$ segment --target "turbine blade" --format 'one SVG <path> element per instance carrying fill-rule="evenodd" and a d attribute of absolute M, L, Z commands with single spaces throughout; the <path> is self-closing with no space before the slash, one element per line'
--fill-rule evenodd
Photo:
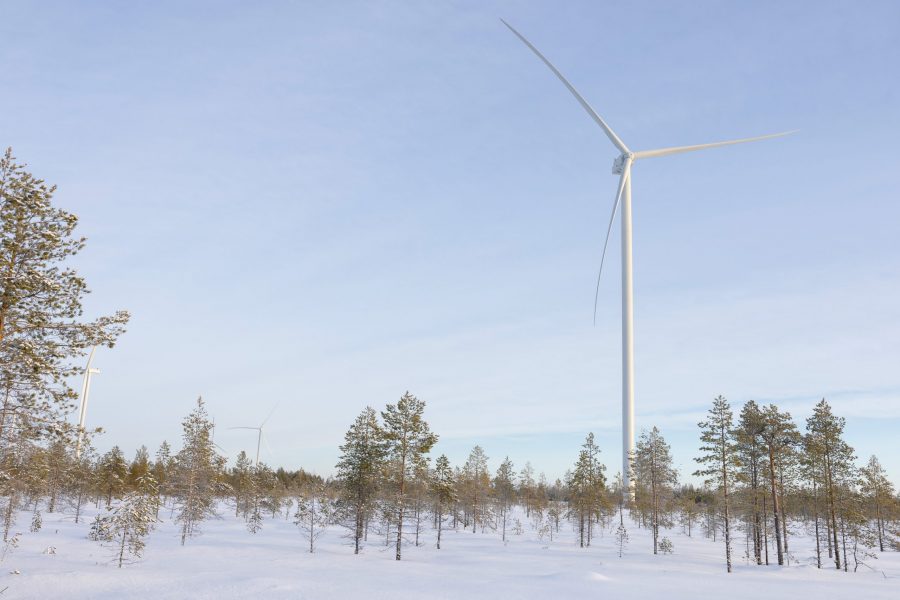
<path fill-rule="evenodd" d="M 247 429 L 256 430 L 261 429 L 258 427 L 229 427 L 228 430 L 241 429 Z"/>
<path fill-rule="evenodd" d="M 659 157 L 705 149 L 763 140 L 773 138 L 794 134 L 797 130 L 783 132 L 748 138 L 744 138 L 726 141 L 695 145 L 665 148 L 655 150 L 641 151 L 634 153 L 635 159 Z"/>
<path fill-rule="evenodd" d="M 600 268 L 598 274 L 595 293 L 594 310 L 594 325 L 596 325 L 596 318 L 599 294 L 601 275 L 610 236 L 612 228 L 619 204 L 628 179 L 630 177 L 631 159 L 626 159 L 620 179 L 609 224 L 601 258 Z"/>
<path fill-rule="evenodd" d="M 621 140 L 581 95 L 551 62 L 533 45 L 521 34 L 507 22 L 501 18 L 501 22 L 505 25 L 546 64 L 575 97 L 581 105 L 604 131 L 610 140 L 621 152 L 626 153 L 630 151 Z"/>
<path fill-rule="evenodd" d="M 270 411 L 270 412 L 262 423 L 261 422 L 260 428 L 266 424 L 266 423 L 271 417 L 274 413 L 281 401 L 277 401 Z"/>

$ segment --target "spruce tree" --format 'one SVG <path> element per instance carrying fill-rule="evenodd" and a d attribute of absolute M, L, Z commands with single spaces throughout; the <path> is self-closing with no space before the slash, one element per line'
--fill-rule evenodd
<path fill-rule="evenodd" d="M 393 504 L 397 529 L 395 559 L 400 561 L 403 536 L 403 527 L 409 482 L 426 467 L 428 453 L 437 441 L 438 436 L 432 433 L 422 416 L 426 404 L 407 391 L 395 405 L 389 403 L 382 415 L 388 462 L 388 479 L 393 491 Z"/>

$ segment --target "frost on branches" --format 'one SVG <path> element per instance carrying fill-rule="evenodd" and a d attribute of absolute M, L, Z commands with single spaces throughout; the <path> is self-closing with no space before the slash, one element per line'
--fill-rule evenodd
<path fill-rule="evenodd" d="M 85 246 L 85 239 L 73 236 L 78 217 L 50 204 L 56 188 L 26 172 L 24 165 L 17 162 L 8 148 L 0 159 L 0 403 L 0 497 L 3 503 L 4 539 L 8 537 L 16 511 L 25 496 L 33 492 L 25 475 L 47 443 L 57 440 L 71 441 L 74 433 L 64 420 L 65 414 L 72 409 L 77 396 L 67 382 L 82 369 L 81 359 L 86 349 L 98 345 L 113 346 L 130 317 L 125 310 L 89 321 L 82 320 L 82 301 L 88 290 L 85 282 L 67 262 Z"/>

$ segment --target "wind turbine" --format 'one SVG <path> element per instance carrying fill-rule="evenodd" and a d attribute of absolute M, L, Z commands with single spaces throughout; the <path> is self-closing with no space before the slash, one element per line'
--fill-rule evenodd
<path fill-rule="evenodd" d="M 633 289 L 631 171 L 632 164 L 638 159 L 659 157 L 705 149 L 779 137 L 795 132 L 791 131 L 754 137 L 702 144 L 632 152 L 619 137 L 550 61 L 531 43 L 505 20 L 500 20 L 555 74 L 602 130 L 620 153 L 613 163 L 612 173 L 620 176 L 616 195 L 603 248 L 594 301 L 594 320 L 595 324 L 600 281 L 606 251 L 614 220 L 620 203 L 622 207 L 622 378 L 622 459 L 623 488 L 629 496 L 633 496 L 633 485 L 630 479 L 630 458 L 634 450 L 634 355 L 633 332 Z"/>
<path fill-rule="evenodd" d="M 271 417 L 278 405 L 278 402 L 271 410 L 269 414 L 259 426 L 255 427 L 248 426 L 234 427 L 230 427 L 229 430 L 240 429 L 258 430 L 258 437 L 255 462 L 255 466 L 258 467 L 259 463 L 259 458 L 260 448 L 263 437 L 263 428 L 266 423 Z"/>
<path fill-rule="evenodd" d="M 76 459 L 80 458 L 86 415 L 90 385 L 92 375 L 100 373 L 100 370 L 91 367 L 95 352 L 97 346 L 93 346 L 90 352 L 84 372 L 80 401 L 79 414 L 79 421 L 76 446 Z"/>

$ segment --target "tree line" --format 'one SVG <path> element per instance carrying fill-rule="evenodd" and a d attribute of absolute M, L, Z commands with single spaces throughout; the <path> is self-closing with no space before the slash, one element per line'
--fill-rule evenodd
<path fill-rule="evenodd" d="M 54 188 L 33 176 L 7 151 L 0 160 L 0 468 L 0 511 L 4 543 L 16 540 L 20 512 L 31 514 L 29 530 L 40 530 L 44 513 L 69 512 L 78 523 L 89 503 L 101 512 L 90 523 L 88 536 L 110 548 L 119 567 L 141 556 L 145 540 L 160 520 L 168 518 L 178 525 L 182 545 L 200 533 L 205 520 L 227 509 L 245 521 L 249 534 L 257 534 L 270 518 L 293 521 L 312 553 L 321 534 L 332 525 L 342 526 L 354 554 L 374 543 L 390 547 L 399 561 L 406 546 L 422 544 L 429 529 L 440 549 L 445 529 L 498 535 L 503 542 L 529 529 L 550 542 L 569 526 L 581 547 L 589 548 L 598 535 L 613 531 L 620 557 L 627 547 L 629 525 L 649 530 L 653 554 L 673 552 L 674 544 L 664 533 L 678 527 L 688 536 L 700 534 L 722 542 L 725 566 L 729 572 L 742 545 L 744 561 L 758 565 L 804 560 L 792 551 L 795 536 L 810 535 L 815 541 L 814 565 L 854 571 L 881 552 L 898 550 L 900 499 L 876 456 L 861 465 L 844 438 L 844 422 L 823 398 L 802 425 L 776 406 L 745 402 L 736 417 L 725 397 L 716 398 L 700 428 L 700 454 L 695 475 L 704 479 L 703 487 L 680 483 L 669 446 L 656 426 L 641 433 L 630 461 L 632 489 L 623 489 L 621 473 L 609 480 L 594 434 L 589 432 L 565 475 L 551 482 L 527 463 L 519 468 L 506 456 L 493 471 L 484 450 L 476 445 L 462 465 L 453 465 L 447 456 L 430 457 L 438 438 L 424 418 L 425 403 L 408 392 L 380 411 L 368 406 L 353 421 L 344 438 L 334 476 L 326 479 L 301 470 L 289 471 L 252 463 L 243 451 L 230 466 L 213 443 L 214 428 L 201 398 L 183 422 L 182 446 L 177 452 L 164 441 L 153 455 L 143 446 L 129 462 L 117 446 L 98 456 L 90 441 L 100 431 L 79 432 L 67 420 L 78 397 L 68 383 L 87 349 L 99 345 L 113 346 L 129 320 L 125 310 L 87 322 L 81 318 L 86 283 L 66 262 L 84 247 L 85 239 L 74 236 L 76 217 L 51 205 Z M 83 451 L 75 451 L 79 434 L 86 436 Z"/>

